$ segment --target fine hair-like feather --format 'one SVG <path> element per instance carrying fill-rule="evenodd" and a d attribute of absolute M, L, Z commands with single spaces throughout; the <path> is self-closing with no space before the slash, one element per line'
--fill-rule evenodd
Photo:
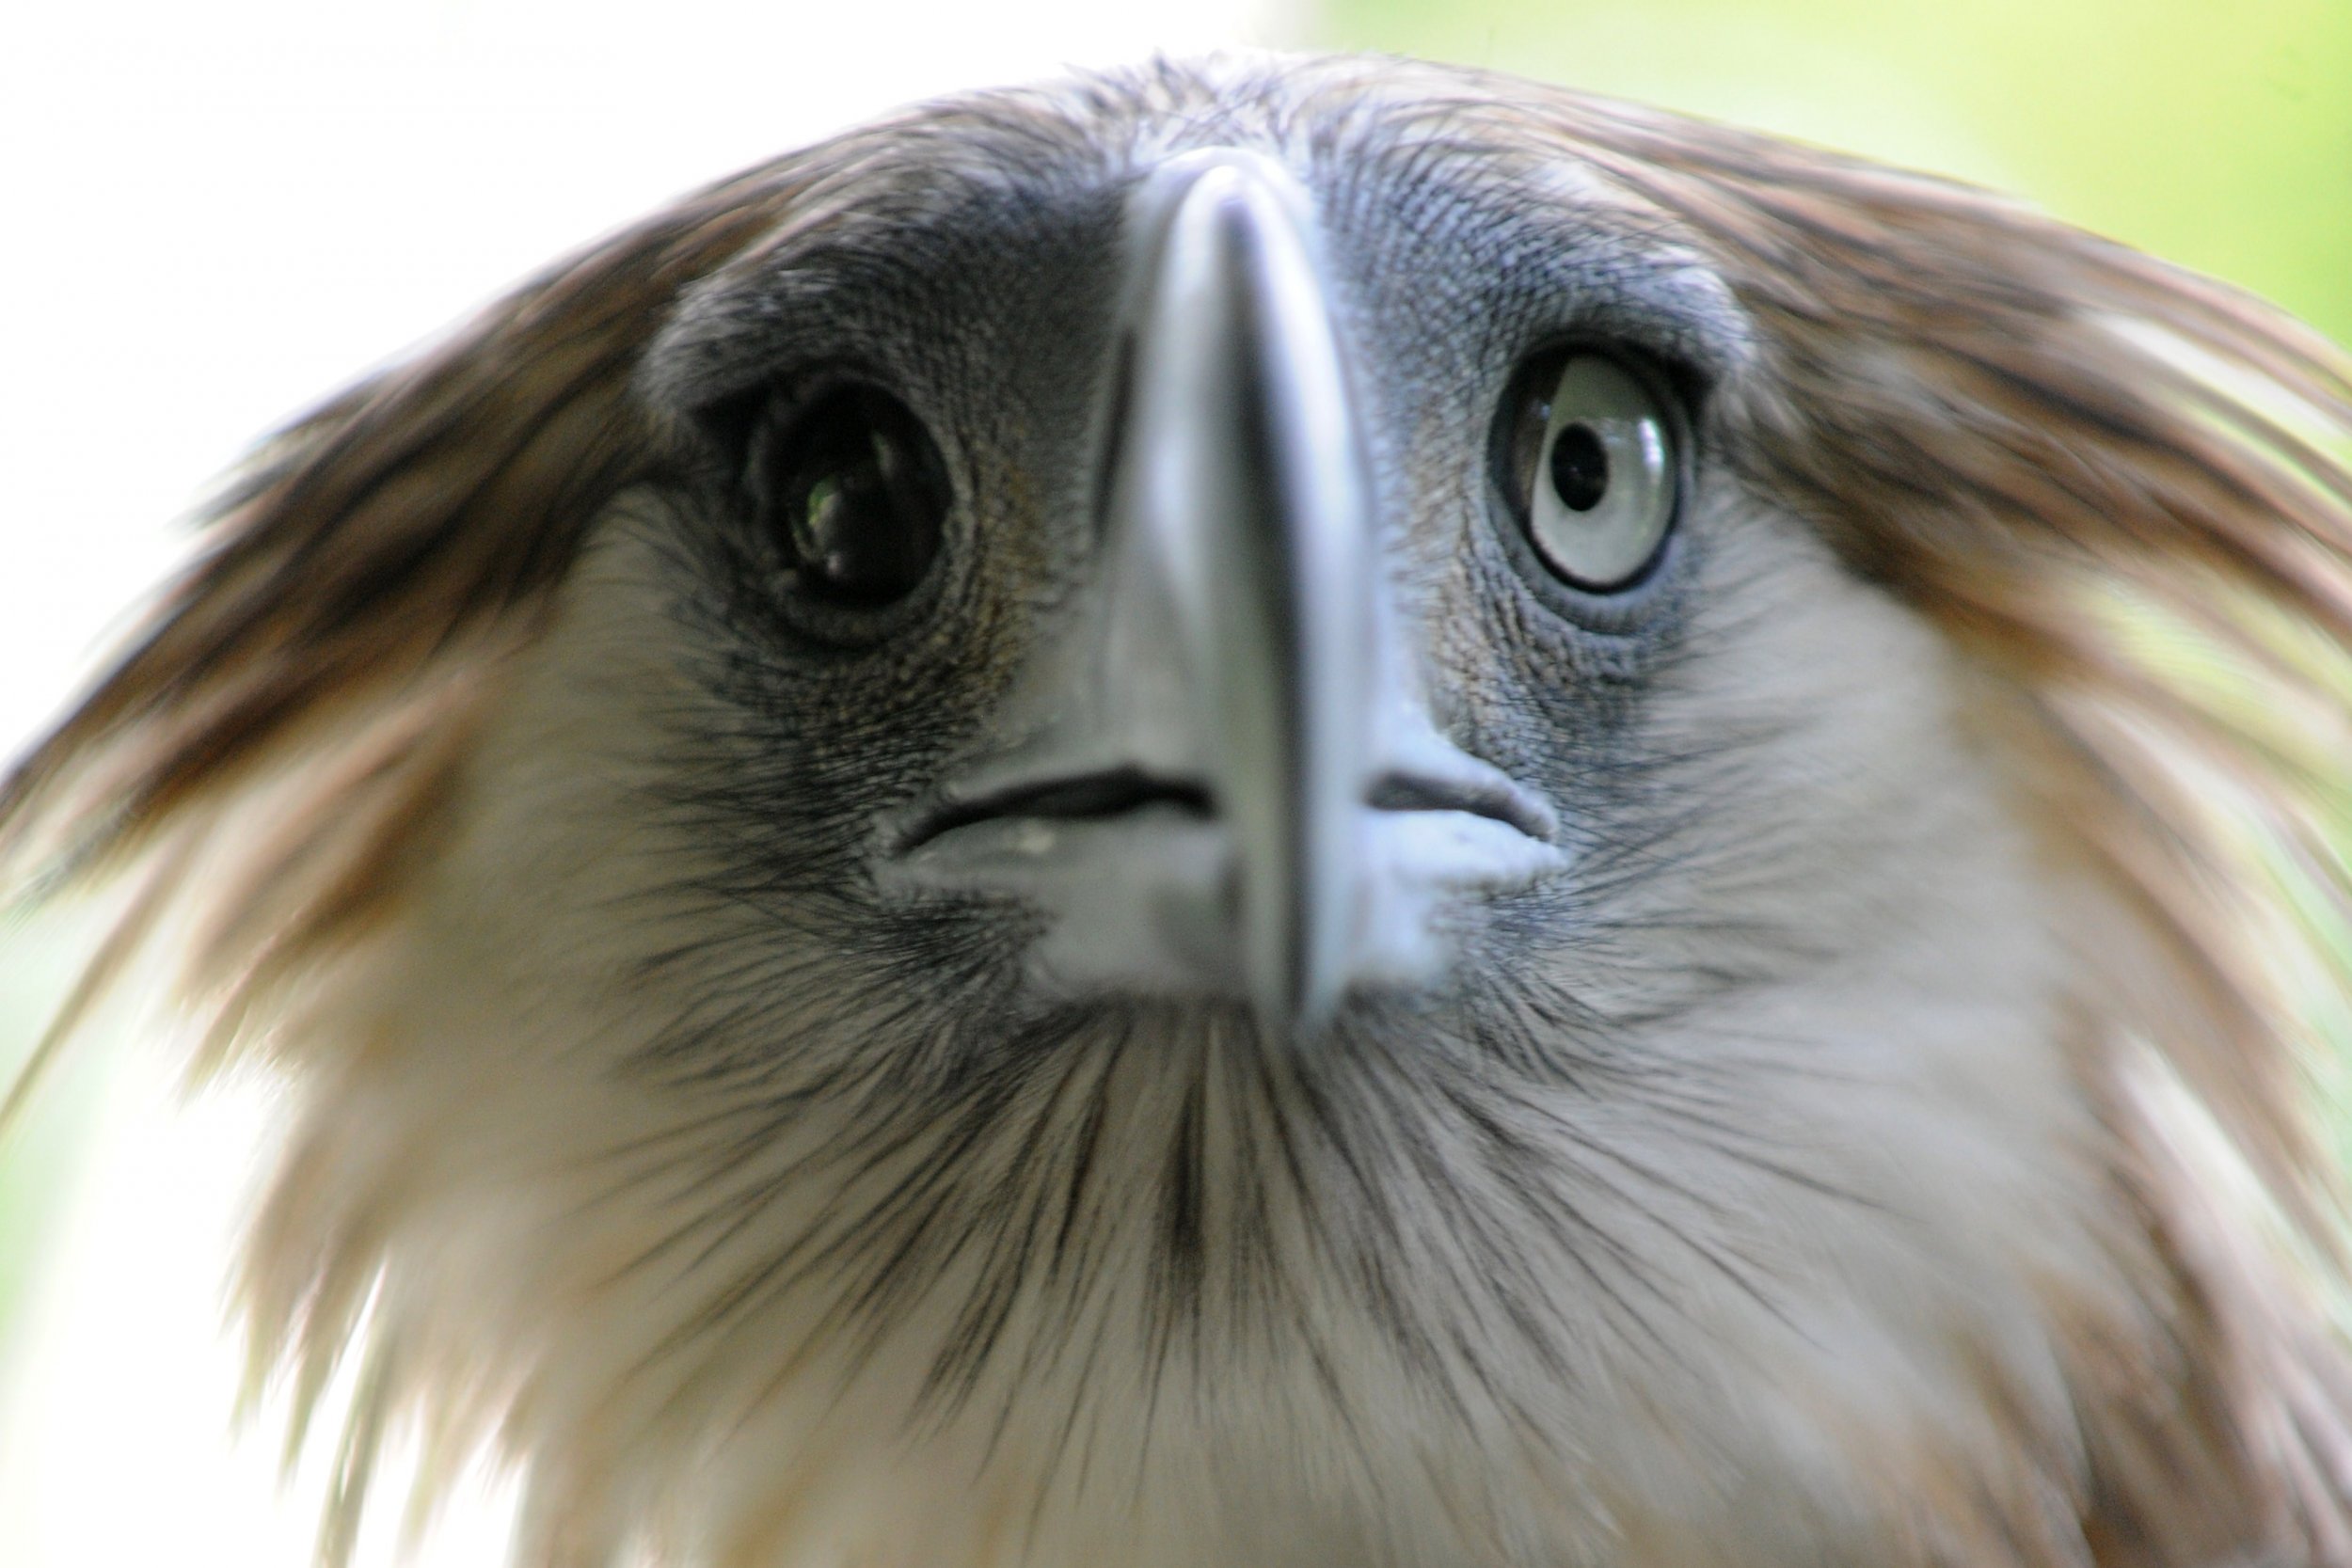
<path fill-rule="evenodd" d="M 1442 173 L 1575 161 L 1651 230 L 1718 276 L 1748 324 L 1752 354 L 1714 410 L 1737 481 L 1813 529 L 1848 570 L 1933 626 L 1976 684 L 1972 723 L 2045 858 L 2104 893 L 2077 937 L 2084 966 L 2067 1069 L 2110 1136 L 2109 1197 L 2135 1237 L 2148 1317 L 2132 1338 L 2090 1307 L 2065 1327 L 2080 1450 L 2003 1477 L 1920 1470 L 1921 1514 L 1978 1520 L 1984 1536 L 1913 1541 L 1919 1562 L 1970 1560 L 2127 1565 L 2352 1561 L 2352 1377 L 2328 1312 L 2344 1274 L 2337 1174 L 2313 1110 L 2321 1009 L 2347 1000 L 2328 944 L 2351 911 L 2343 855 L 2352 682 L 2352 365 L 2340 351 L 2261 302 L 1973 189 L 1668 115 L 1475 73 L 1358 59 L 1177 65 L 928 106 L 729 179 L 547 271 L 428 352 L 339 396 L 271 442 L 207 519 L 199 551 L 125 649 L 0 786 L 0 853 L 37 890 L 131 873 L 143 890 L 88 984 L 110 982 L 162 911 L 188 919 L 183 999 L 210 1021 L 214 1053 L 261 1048 L 295 1075 L 326 1069 L 279 1020 L 401 915 L 407 892 L 453 850 L 478 738 L 615 508 L 647 488 L 693 483 L 702 456 L 649 380 L 648 356 L 713 278 L 743 275 L 789 245 L 924 199 L 923 170 L 1087 166 L 1112 180 L 1149 146 L 1248 135 L 1335 160 L 1353 139 L 1385 138 Z M 365 1241 L 256 1270 L 258 1353 L 322 1384 L 386 1262 Z M 258 1235 L 299 1252 L 303 1216 L 281 1208 Z M 497 1403 L 500 1370 L 474 1370 L 469 1398 Z M 486 1419 L 472 1408 L 440 1412 L 460 1442 Z M 755 1521 L 724 1537 L 750 1556 L 765 1539 Z M 2074 1536 L 2042 1535 L 2043 1509 L 2074 1520 Z M 541 1521 L 550 1560 L 571 1536 Z M 2019 1445 L 2056 1442 L 2020 1418 Z M 1987 1365 L 1987 1405 L 2011 1398 Z"/>

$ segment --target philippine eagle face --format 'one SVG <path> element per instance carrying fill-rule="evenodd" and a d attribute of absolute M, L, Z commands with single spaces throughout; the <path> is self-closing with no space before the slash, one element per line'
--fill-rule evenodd
<path fill-rule="evenodd" d="M 1510 80 L 1385 61 L 1233 59 L 937 103 L 740 175 L 555 268 L 426 356 L 347 392 L 272 446 L 139 641 L 18 772 L 0 809 L 20 863 L 82 874 L 135 854 L 146 878 L 117 948 L 192 910 L 187 984 L 219 1051 L 264 1052 L 293 1085 L 294 1129 L 246 1260 L 256 1342 L 314 1387 L 349 1342 L 365 1345 L 361 1436 L 404 1417 L 450 1453 L 492 1438 L 528 1478 L 527 1562 L 1256 1565 L 2274 1564 L 2345 1561 L 2346 1379 L 2317 1299 L 2332 1233 L 2233 822 L 2310 851 L 2327 765 L 2129 656 L 2168 627 L 2260 669 L 2280 712 L 2340 715 L 2282 625 L 2352 638 L 2344 361 L 2254 304 L 1969 190 Z M 2318 1264 L 2257 1237 L 2225 1174 Z"/>

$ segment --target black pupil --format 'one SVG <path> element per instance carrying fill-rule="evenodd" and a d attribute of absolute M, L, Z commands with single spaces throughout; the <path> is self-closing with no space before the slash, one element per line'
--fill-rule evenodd
<path fill-rule="evenodd" d="M 850 607 L 877 608 L 902 598 L 923 580 L 938 552 L 948 491 L 937 451 L 914 416 L 898 400 L 873 387 L 850 387 L 830 393 L 803 411 L 772 449 L 765 492 L 774 499 L 773 522 L 799 588 L 816 597 Z"/>
<path fill-rule="evenodd" d="M 1607 451 L 1597 435 L 1585 423 L 1574 423 L 1563 428 L 1552 446 L 1549 467 L 1550 483 L 1562 503 L 1572 511 L 1582 513 L 1597 505 L 1607 492 L 1609 478 Z"/>

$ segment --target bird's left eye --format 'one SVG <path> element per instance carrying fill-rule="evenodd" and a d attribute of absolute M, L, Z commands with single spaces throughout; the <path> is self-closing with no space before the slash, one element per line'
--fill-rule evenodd
<path fill-rule="evenodd" d="M 1498 431 L 1499 479 L 1520 530 L 1548 571 L 1573 587 L 1598 594 L 1623 591 L 1645 579 L 1659 558 L 1678 509 L 1681 468 L 1677 424 L 1647 378 L 1610 356 L 1584 350 L 1556 350 L 1534 357 L 1515 376 Z"/>

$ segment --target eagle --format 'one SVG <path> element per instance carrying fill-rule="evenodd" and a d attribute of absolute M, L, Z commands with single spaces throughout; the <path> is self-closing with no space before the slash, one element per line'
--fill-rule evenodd
<path fill-rule="evenodd" d="M 109 884 L 121 913 L 15 1094 L 20 1101 L 91 1001 L 154 975 L 194 1022 L 193 1070 L 250 1063 L 283 1082 L 284 1152 L 258 1194 L 235 1283 L 257 1364 L 306 1413 L 342 1367 L 358 1370 L 324 1555 L 346 1552 L 384 1433 L 418 1433 L 426 1484 L 486 1449 L 520 1479 L 519 1566 L 1131 1568 L 2306 1568 L 2352 1562 L 2352 1398 L 2342 1199 L 2319 1092 L 2341 1008 L 2352 672 L 2352 364 L 2324 339 L 2246 295 L 1964 185 L 1509 77 L 1384 58 L 1231 55 L 936 101 L 725 179 L 583 250 L 262 445 L 140 627 L 0 788 L 0 851 L 24 896 Z"/>

